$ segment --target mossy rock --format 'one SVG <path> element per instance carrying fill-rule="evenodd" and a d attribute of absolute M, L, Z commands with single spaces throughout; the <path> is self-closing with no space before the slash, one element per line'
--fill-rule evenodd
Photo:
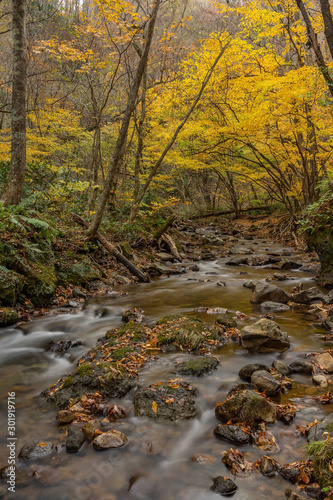
<path fill-rule="evenodd" d="M 133 249 L 131 247 L 127 241 L 123 241 L 118 244 L 117 247 L 119 247 L 119 250 L 127 259 L 132 260 L 134 255 Z"/>
<path fill-rule="evenodd" d="M 217 368 L 219 364 L 218 358 L 210 357 L 195 357 L 194 359 L 188 360 L 177 364 L 175 370 L 176 373 L 183 375 L 201 376 L 208 373 Z"/>
<path fill-rule="evenodd" d="M 195 393 L 195 388 L 186 383 L 182 382 L 168 381 L 170 382 L 162 382 L 152 385 L 141 390 L 134 395 L 133 402 L 136 416 L 151 418 L 157 420 L 165 420 L 176 421 L 194 418 L 198 414 L 194 397 Z"/>
<path fill-rule="evenodd" d="M 162 324 L 160 319 L 159 323 L 156 323 L 164 327 L 157 332 L 158 346 L 160 347 L 164 347 L 172 345 L 176 347 L 183 348 L 194 351 L 198 350 L 207 346 L 207 341 L 218 339 L 218 330 L 211 325 L 203 323 L 196 318 L 180 317 L 175 317 L 175 319 L 171 319 L 167 321 L 163 317 L 164 322 Z M 221 337 L 221 343 L 224 344 L 226 340 Z"/>
<path fill-rule="evenodd" d="M 9 326 L 15 324 L 18 320 L 18 315 L 16 310 L 8 307 L 1 312 L 0 313 L 0 327 L 4 327 Z"/>
<path fill-rule="evenodd" d="M 106 332 L 105 336 L 106 338 L 114 341 L 120 337 L 125 336 L 129 338 L 133 342 L 145 342 L 147 337 L 146 336 L 145 329 L 143 325 L 132 321 L 119 328 L 110 330 Z"/>
<path fill-rule="evenodd" d="M 120 361 L 124 358 L 125 358 L 135 350 L 133 348 L 129 346 L 124 346 L 126 347 L 122 347 L 112 352 L 112 358 L 116 360 L 116 361 Z"/>
<path fill-rule="evenodd" d="M 82 396 L 87 393 L 95 393 L 97 390 L 104 398 L 120 398 L 126 395 L 136 384 L 136 380 L 132 377 L 117 363 L 111 361 L 108 363 L 82 363 L 64 379 L 59 381 L 55 386 L 43 392 L 43 394 L 50 401 L 54 403 L 60 408 L 67 408 L 70 399 L 74 400 Z"/>
<path fill-rule="evenodd" d="M 75 260 L 78 262 L 67 262 L 63 260 L 61 261 L 60 265 L 57 266 L 56 271 L 57 277 L 60 285 L 65 285 L 69 283 L 77 286 L 81 286 L 85 287 L 89 286 L 89 283 L 100 279 L 100 273 L 93 268 L 90 263 L 89 259 L 85 256 L 75 255 Z"/>
<path fill-rule="evenodd" d="M 162 325 L 184 317 L 183 315 L 168 315 L 159 319 L 156 323 L 156 325 Z M 201 321 L 199 318 L 198 321 Z"/>
<path fill-rule="evenodd" d="M 27 267 L 25 272 L 26 280 L 23 291 L 27 297 L 29 297 L 35 307 L 43 307 L 49 305 L 53 298 L 56 290 L 57 282 L 54 267 L 39 262 L 36 265 Z"/>
<path fill-rule="evenodd" d="M 237 328 L 237 322 L 231 316 L 227 315 L 228 316 L 217 318 L 216 323 L 221 326 L 226 330 L 230 328 Z"/>
<path fill-rule="evenodd" d="M 0 301 L 3 306 L 14 306 L 17 300 L 18 296 L 23 289 L 24 283 L 24 277 L 17 273 L 6 268 L 2 266 L 0 272 Z"/>
<path fill-rule="evenodd" d="M 230 422 L 235 423 L 239 423 L 244 422 L 249 425 L 256 425 L 262 422 L 272 423 L 276 421 L 276 412 L 274 406 L 261 395 L 255 391 L 249 390 L 245 390 L 239 392 L 228 398 L 222 403 L 216 406 L 215 413 L 216 417 L 224 423 Z"/>

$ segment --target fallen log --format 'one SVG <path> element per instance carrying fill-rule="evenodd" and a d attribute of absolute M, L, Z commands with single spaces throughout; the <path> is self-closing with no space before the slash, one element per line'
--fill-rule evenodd
<path fill-rule="evenodd" d="M 180 261 L 182 261 L 175 243 L 171 237 L 170 235 L 164 234 L 161 238 L 167 245 L 168 246 L 173 257 Z"/>
<path fill-rule="evenodd" d="M 211 217 L 214 216 L 228 215 L 236 213 L 235 212 L 235 210 L 225 210 L 227 211 L 214 212 L 210 212 L 202 215 L 198 215 L 190 217 L 187 219 L 194 220 Z M 269 206 L 258 206 L 256 207 L 250 207 L 245 209 L 241 209 L 239 210 L 240 212 L 259 211 L 267 211 L 271 209 L 271 207 Z"/>
<path fill-rule="evenodd" d="M 140 270 L 130 261 L 122 254 L 98 231 L 97 231 L 94 236 L 104 247 L 110 253 L 120 262 L 135 276 L 142 282 L 150 282 L 150 279 L 148 275 L 144 273 Z M 75 222 L 76 222 L 80 225 L 85 228 L 89 228 L 89 225 L 83 218 L 76 214 L 72 213 L 72 216 Z"/>
<path fill-rule="evenodd" d="M 157 242 L 165 232 L 173 223 L 176 219 L 176 217 L 175 215 L 171 215 L 162 226 L 158 229 L 156 231 L 153 235 L 154 240 Z"/>

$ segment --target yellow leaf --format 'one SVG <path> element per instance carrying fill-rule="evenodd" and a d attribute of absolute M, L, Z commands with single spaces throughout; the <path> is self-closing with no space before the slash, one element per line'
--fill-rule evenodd
<path fill-rule="evenodd" d="M 157 413 L 157 405 L 156 401 L 153 401 L 152 404 L 152 410 L 155 412 L 153 413 Z"/>
<path fill-rule="evenodd" d="M 38 443 L 37 446 L 42 447 L 48 446 L 47 445 L 47 443 L 41 442 L 42 443 Z"/>

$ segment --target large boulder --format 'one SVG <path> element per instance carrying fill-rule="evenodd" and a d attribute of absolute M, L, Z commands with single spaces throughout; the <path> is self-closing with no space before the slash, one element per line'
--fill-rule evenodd
<path fill-rule="evenodd" d="M 310 288 L 302 291 L 296 294 L 295 294 L 293 298 L 294 302 L 302 304 L 309 304 L 313 302 L 326 302 L 328 298 L 317 287 L 312 287 Z"/>
<path fill-rule="evenodd" d="M 8 269 L 1 265 L 0 274 L 0 301 L 1 305 L 6 306 L 12 307 L 16 303 L 18 295 L 22 290 L 24 285 L 24 277 L 17 273 Z"/>
<path fill-rule="evenodd" d="M 152 385 L 141 390 L 134 395 L 133 402 L 136 416 L 153 418 L 159 420 L 166 420 L 177 421 L 193 418 L 198 414 L 194 397 L 195 389 L 185 382 L 169 381 Z"/>
<path fill-rule="evenodd" d="M 81 286 L 85 287 L 89 286 L 89 283 L 100 279 L 100 274 L 97 270 L 93 268 L 88 257 L 76 254 L 70 259 L 66 260 L 64 259 L 59 262 L 56 269 L 58 281 L 60 285 L 65 285 L 69 283 L 77 286 Z"/>
<path fill-rule="evenodd" d="M 250 350 L 267 352 L 277 350 L 281 351 L 290 347 L 290 342 L 287 334 L 281 331 L 281 329 L 277 323 L 267 319 L 263 318 L 252 325 L 244 327 L 241 331 L 241 336 L 242 346 Z"/>
<path fill-rule="evenodd" d="M 253 303 L 262 303 L 267 301 L 281 303 L 285 304 L 289 302 L 292 298 L 290 294 L 284 290 L 274 285 L 269 284 L 265 283 L 258 283 L 255 287 L 252 295 L 250 301 Z"/>
<path fill-rule="evenodd" d="M 245 391 L 240 391 L 215 407 L 215 414 L 218 419 L 225 423 L 231 422 L 234 423 L 240 423 L 245 422 L 250 425 L 257 424 L 261 422 L 266 422 L 268 423 L 275 422 L 276 418 L 276 412 L 274 406 L 266 400 L 263 396 L 256 392 L 251 390 L 243 390 Z"/>

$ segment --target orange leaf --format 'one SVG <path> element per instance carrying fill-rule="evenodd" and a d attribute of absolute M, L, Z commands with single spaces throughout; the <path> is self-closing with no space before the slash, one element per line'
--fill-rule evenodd
<path fill-rule="evenodd" d="M 42 443 L 38 443 L 37 446 L 42 447 L 48 446 L 47 445 L 47 443 L 41 442 Z"/>
<path fill-rule="evenodd" d="M 153 401 L 152 404 L 152 410 L 155 412 L 153 413 L 157 413 L 158 408 L 157 405 L 156 401 Z"/>

